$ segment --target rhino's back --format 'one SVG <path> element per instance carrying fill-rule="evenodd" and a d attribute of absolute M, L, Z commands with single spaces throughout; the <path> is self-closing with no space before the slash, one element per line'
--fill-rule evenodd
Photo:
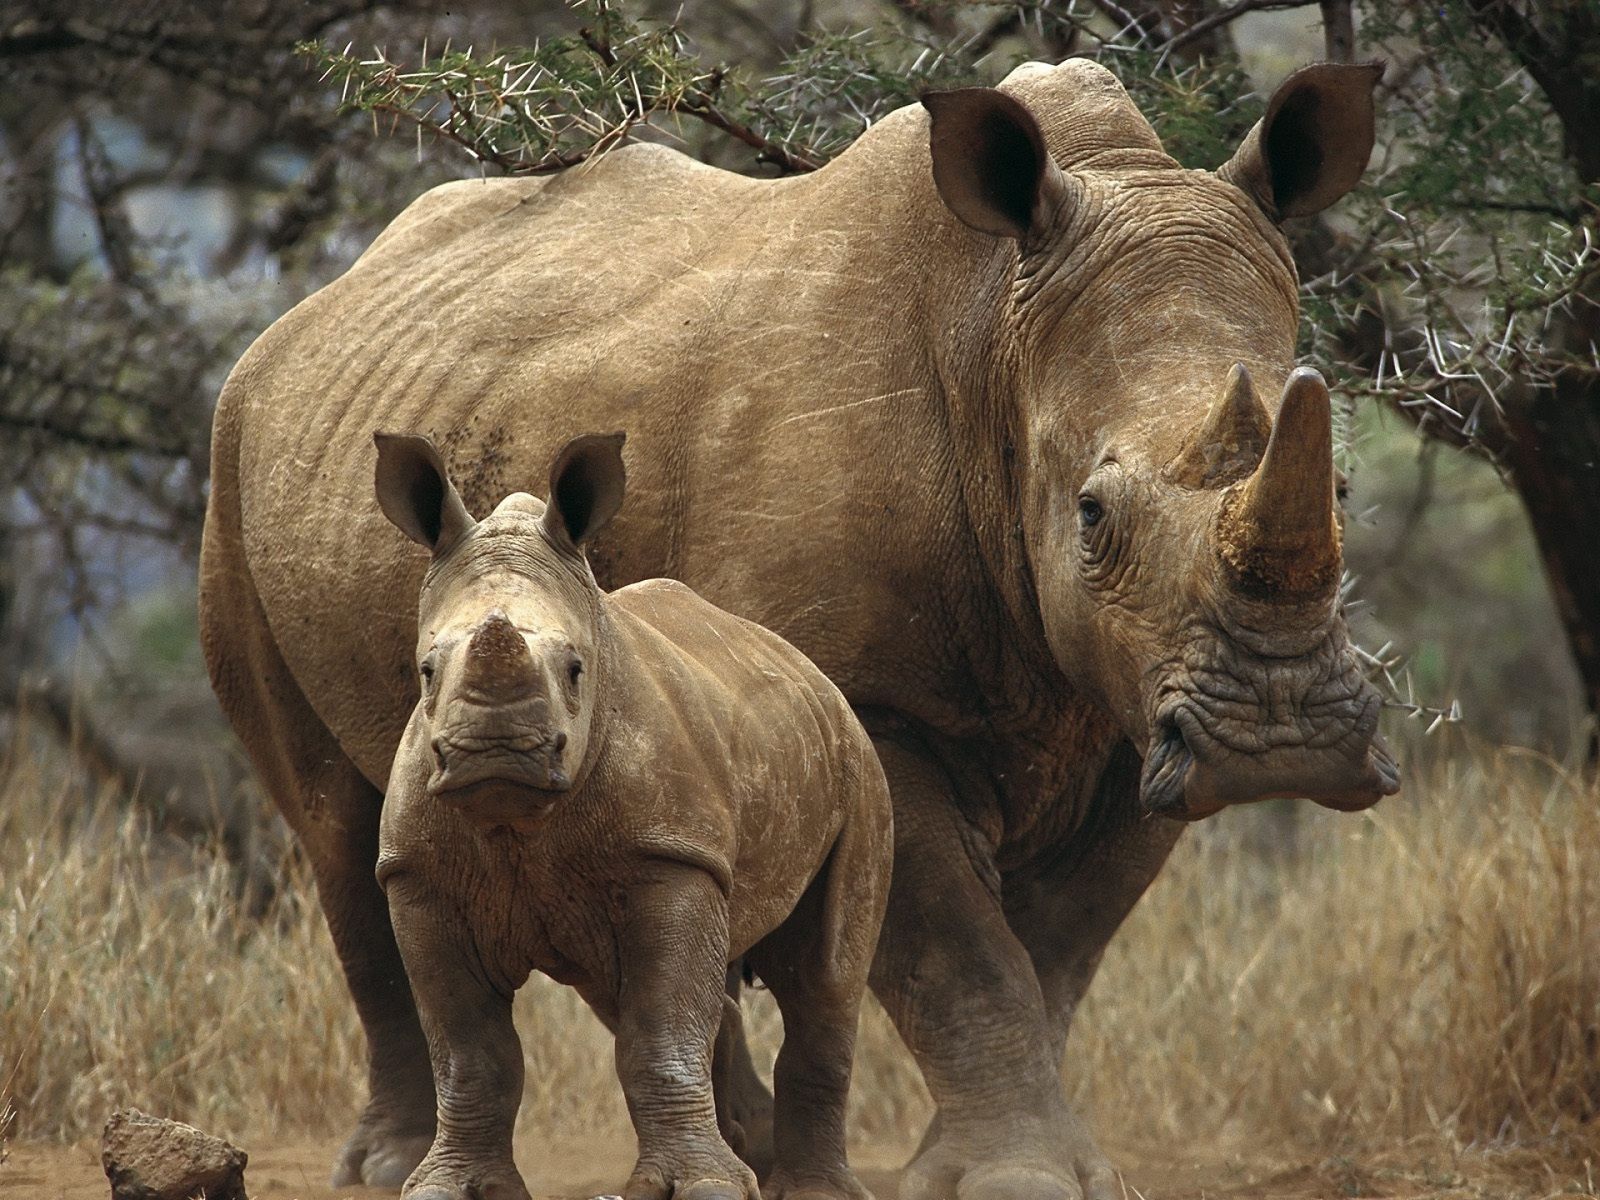
<path fill-rule="evenodd" d="M 737 738 L 739 728 L 778 727 L 779 736 L 745 743 L 730 740 L 725 747 L 734 757 L 825 753 L 866 745 L 865 733 L 838 688 L 804 653 L 773 631 L 713 605 L 681 581 L 660 578 L 641 581 L 611 592 L 607 601 L 613 612 L 625 613 L 632 630 L 648 629 L 653 651 L 645 672 L 659 686 L 658 699 L 675 705 L 679 714 L 693 709 L 708 738 Z"/>
<path fill-rule="evenodd" d="M 877 762 L 869 739 L 841 693 L 803 653 L 777 635 L 711 604 L 677 581 L 652 579 L 615 591 L 608 600 L 630 683 L 606 735 L 605 761 L 629 793 L 617 819 L 640 824 L 639 837 L 647 839 L 656 828 L 673 830 L 673 836 L 725 848 L 732 871 L 734 921 L 746 929 L 745 945 L 775 926 L 792 908 L 849 821 L 888 824 L 888 793 L 869 778 Z"/>
<path fill-rule="evenodd" d="M 236 490 L 242 553 L 278 649 L 314 709 L 366 775 L 381 783 L 412 697 L 410 653 L 423 557 L 383 520 L 372 498 L 373 431 L 424 432 L 440 444 L 470 510 L 481 513 L 512 489 L 544 493 L 543 472 L 557 446 L 578 433 L 625 429 L 630 501 L 591 555 L 607 587 L 667 573 L 686 579 L 715 601 L 802 640 L 789 614 L 826 614 L 827 638 L 854 650 L 872 637 L 873 605 L 903 602 L 906 580 L 875 583 L 847 565 L 877 536 L 869 526 L 894 510 L 959 535 L 953 465 L 943 457 L 918 485 L 944 501 L 918 500 L 869 459 L 934 444 L 942 431 L 926 416 L 917 337 L 893 338 L 914 311 L 916 296 L 886 307 L 883 290 L 905 294 L 892 235 L 908 201 L 885 172 L 921 140 L 908 112 L 868 135 L 876 141 L 811 177 L 755 181 L 699 165 L 667 149 L 639 145 L 551 179 L 447 184 L 408 209 L 347 274 L 288 313 L 240 361 L 219 404 L 215 487 Z M 923 555 L 920 534 L 905 530 L 906 571 Z M 878 547 L 876 561 L 892 573 L 895 562 Z"/>

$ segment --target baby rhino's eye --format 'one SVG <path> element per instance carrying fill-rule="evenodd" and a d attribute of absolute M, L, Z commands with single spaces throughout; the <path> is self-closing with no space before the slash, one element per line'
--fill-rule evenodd
<path fill-rule="evenodd" d="M 423 683 L 425 686 L 431 684 L 435 673 L 435 667 L 433 661 L 430 659 L 422 662 L 419 667 L 419 674 Z"/>
<path fill-rule="evenodd" d="M 1082 524 L 1086 527 L 1091 527 L 1099 523 L 1103 515 L 1103 509 L 1099 501 L 1092 496 L 1084 495 L 1079 498 L 1079 511 Z"/>
<path fill-rule="evenodd" d="M 568 672 L 569 685 L 575 688 L 578 686 L 580 678 L 583 672 L 583 666 L 581 660 L 574 658 L 569 663 Z"/>

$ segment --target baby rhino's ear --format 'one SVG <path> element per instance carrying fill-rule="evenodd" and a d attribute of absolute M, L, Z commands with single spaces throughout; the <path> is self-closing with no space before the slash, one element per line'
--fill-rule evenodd
<path fill-rule="evenodd" d="M 378 455 L 374 484 L 379 505 L 388 519 L 412 540 L 430 550 L 436 558 L 449 551 L 475 524 L 449 477 L 442 458 L 432 441 L 423 436 L 378 432 L 373 435 Z"/>
<path fill-rule="evenodd" d="M 622 504 L 625 490 L 625 473 L 621 452 L 626 435 L 615 433 L 607 435 L 585 435 L 572 439 L 557 455 L 550 469 L 549 495 L 542 523 L 544 530 L 554 543 L 576 549 L 601 529 L 615 514 Z"/>

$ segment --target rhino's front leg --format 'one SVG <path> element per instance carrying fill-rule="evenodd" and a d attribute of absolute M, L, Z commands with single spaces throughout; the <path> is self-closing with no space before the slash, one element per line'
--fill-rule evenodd
<path fill-rule="evenodd" d="M 1005 878 L 1004 903 L 1008 923 L 1029 953 L 1041 985 L 1054 1037 L 1053 1059 L 1061 1061 L 1073 1018 L 1111 939 L 1165 863 L 1186 826 L 1183 822 L 1159 817 L 1139 818 L 1137 800 L 1141 760 L 1126 744 L 1116 751 L 1098 784 L 1090 817 L 1071 856 L 1057 856 L 1043 869 L 1024 869 Z"/>
<path fill-rule="evenodd" d="M 430 895 L 426 886 L 413 875 L 393 874 L 385 882 L 394 927 L 428 1041 L 438 1099 L 436 1136 L 431 1148 L 406 1182 L 402 1195 L 408 1200 L 530 1200 L 511 1155 L 514 1124 L 522 1094 L 524 1068 L 520 1042 L 512 1020 L 512 991 L 489 980 L 465 921 Z"/>
<path fill-rule="evenodd" d="M 727 901 L 714 880 L 702 870 L 674 863 L 655 863 L 648 876 L 627 890 L 627 918 L 618 933 L 620 975 L 615 1026 L 617 1069 L 639 1142 L 638 1162 L 623 1192 L 625 1200 L 759 1200 L 755 1176 L 719 1133 L 712 1091 L 712 1048 L 722 1015 L 729 940 Z"/>
<path fill-rule="evenodd" d="M 1121 1200 L 1118 1177 L 1064 1098 L 1045 1001 L 1027 952 L 1005 921 L 990 851 L 962 816 L 947 775 L 932 760 L 882 738 L 876 743 L 895 799 L 895 862 L 888 909 L 870 981 L 921 1068 L 938 1108 L 937 1125 L 907 1169 L 899 1191 L 903 1200 Z"/>

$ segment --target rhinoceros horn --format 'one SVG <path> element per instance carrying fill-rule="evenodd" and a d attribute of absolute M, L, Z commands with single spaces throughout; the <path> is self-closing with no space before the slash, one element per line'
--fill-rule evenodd
<path fill-rule="evenodd" d="M 534 662 L 522 634 L 504 612 L 496 608 L 482 620 L 472 633 L 467 649 L 466 680 L 473 690 L 492 700 L 509 701 L 517 698 L 527 691 L 533 682 Z"/>
<path fill-rule="evenodd" d="M 1217 487 L 1232 483 L 1250 473 L 1261 460 L 1271 431 L 1271 420 L 1255 394 L 1250 376 L 1243 363 L 1235 363 L 1230 369 L 1223 388 L 1203 420 L 1165 471 L 1166 478 L 1173 483 L 1196 489 Z"/>
<path fill-rule="evenodd" d="M 1219 549 L 1238 586 L 1250 593 L 1267 598 L 1296 600 L 1330 597 L 1337 588 L 1340 571 L 1339 532 L 1335 521 L 1331 407 L 1327 386 L 1317 371 L 1302 367 L 1291 374 L 1264 454 L 1256 471 L 1225 497 L 1218 523 Z"/>

